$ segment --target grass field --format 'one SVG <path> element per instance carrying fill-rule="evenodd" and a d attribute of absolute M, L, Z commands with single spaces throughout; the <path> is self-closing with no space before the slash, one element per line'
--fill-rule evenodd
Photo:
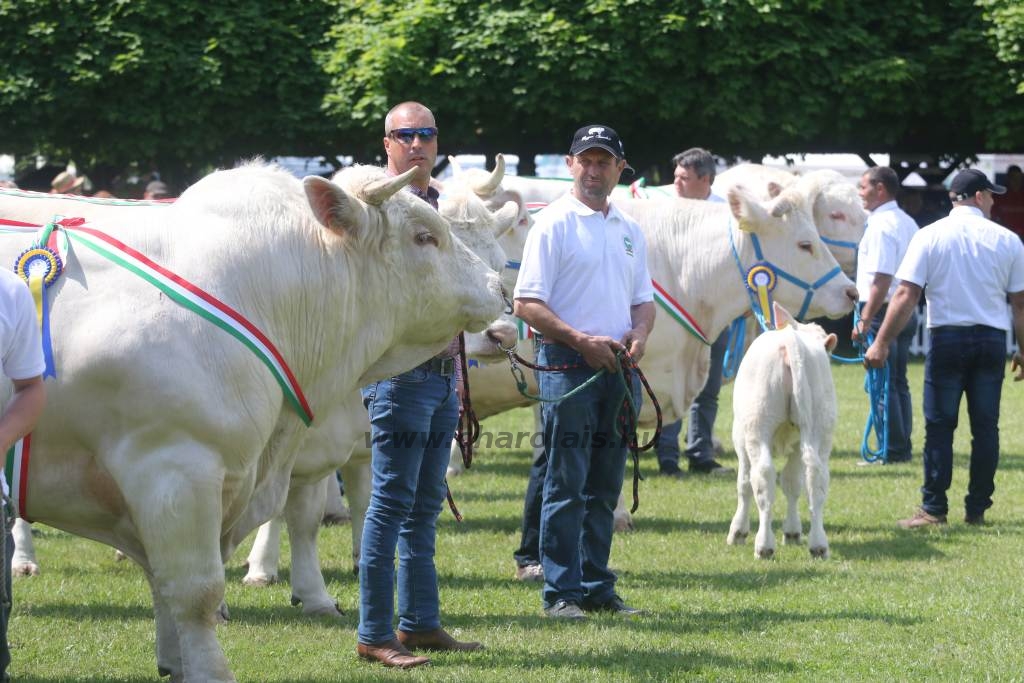
<path fill-rule="evenodd" d="M 969 433 L 965 415 L 958 433 L 949 528 L 905 533 L 894 525 L 919 503 L 922 365 L 911 366 L 911 385 L 915 399 L 914 463 L 875 468 L 856 466 L 867 403 L 862 388 L 863 371 L 855 366 L 833 366 L 840 399 L 840 423 L 832 456 L 832 485 L 824 516 L 833 558 L 812 561 L 805 546 L 782 546 L 771 561 L 755 560 L 752 545 L 727 547 L 724 538 L 735 507 L 735 482 L 727 478 L 692 478 L 679 482 L 649 476 L 642 484 L 636 532 L 616 536 L 612 557 L 622 596 L 650 614 L 633 620 L 607 616 L 582 624 L 553 623 L 542 618 L 538 588 L 510 580 L 529 459 L 526 451 L 484 450 L 469 473 L 451 483 L 466 522 L 459 524 L 443 511 L 439 530 L 438 557 L 444 622 L 456 635 L 483 641 L 488 650 L 470 655 L 436 655 L 430 667 L 399 673 L 359 661 L 354 653 L 358 586 L 349 571 L 349 527 L 324 528 L 320 545 L 328 587 L 347 613 L 339 620 L 305 617 L 289 605 L 287 565 L 280 584 L 264 590 L 240 585 L 247 545 L 236 554 L 227 571 L 231 623 L 218 628 L 219 637 L 239 681 L 628 681 L 1024 681 L 1024 430 L 1021 426 L 1024 386 L 1006 381 L 1001 419 L 1002 455 L 989 527 L 975 528 L 962 524 Z M 112 549 L 42 526 L 36 538 L 42 576 L 17 580 L 10 639 L 14 661 L 10 671 L 16 681 L 156 681 L 150 592 L 139 570 L 129 562 L 115 563 Z M 529 413 L 525 409 L 485 421 L 484 430 L 529 430 Z M 717 432 L 729 449 L 731 387 L 724 388 Z M 645 456 L 641 471 L 650 476 L 657 470 L 653 456 Z"/>

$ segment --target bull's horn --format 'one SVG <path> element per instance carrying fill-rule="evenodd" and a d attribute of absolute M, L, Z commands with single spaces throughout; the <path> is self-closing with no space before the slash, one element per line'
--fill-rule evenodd
<path fill-rule="evenodd" d="M 493 171 L 486 181 L 472 187 L 475 194 L 480 197 L 489 197 L 495 193 L 502 180 L 505 173 L 505 161 L 502 154 L 498 153 L 495 158 L 495 167 Z"/>
<path fill-rule="evenodd" d="M 370 205 L 379 206 L 385 201 L 411 183 L 414 178 L 419 171 L 419 167 L 414 167 L 399 175 L 371 182 L 358 191 L 358 196 Z"/>
<path fill-rule="evenodd" d="M 448 157 L 449 165 L 452 169 L 453 175 L 459 176 L 458 175 L 462 174 L 463 170 L 462 166 L 457 160 L 455 156 L 449 155 Z"/>
<path fill-rule="evenodd" d="M 519 205 L 514 201 L 509 200 L 505 203 L 503 207 L 494 213 L 494 237 L 499 237 L 516 225 L 519 215 Z"/>

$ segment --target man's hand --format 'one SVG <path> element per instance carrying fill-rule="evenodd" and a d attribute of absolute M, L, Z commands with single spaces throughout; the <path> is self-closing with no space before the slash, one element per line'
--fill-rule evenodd
<path fill-rule="evenodd" d="M 875 341 L 867 350 L 864 355 L 864 364 L 865 368 L 880 368 L 885 365 L 889 354 L 889 344 L 882 345 Z"/>
<path fill-rule="evenodd" d="M 866 342 L 867 325 L 866 321 L 862 319 L 858 319 L 856 323 L 853 326 L 851 333 L 851 341 L 858 343 L 862 343 Z"/>
<path fill-rule="evenodd" d="M 623 336 L 621 343 L 635 362 L 639 362 L 645 353 L 646 347 L 647 333 L 645 328 L 633 328 Z"/>
<path fill-rule="evenodd" d="M 623 344 L 607 336 L 593 336 L 587 335 L 577 343 L 576 348 L 589 366 L 595 369 L 604 369 L 612 373 L 617 372 L 619 368 L 618 360 L 615 354 L 625 348 Z"/>
<path fill-rule="evenodd" d="M 1014 375 L 1013 380 L 1016 382 L 1021 381 L 1024 377 L 1024 360 L 1019 350 L 1012 355 L 1011 362 L 1011 371 Z"/>

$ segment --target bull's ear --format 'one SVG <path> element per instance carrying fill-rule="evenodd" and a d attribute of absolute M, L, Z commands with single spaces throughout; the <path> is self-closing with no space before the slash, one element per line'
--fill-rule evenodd
<path fill-rule="evenodd" d="M 825 340 L 825 348 L 828 353 L 832 353 L 836 347 L 838 339 L 836 334 L 830 333 Z"/>
<path fill-rule="evenodd" d="M 357 239 L 367 230 L 368 218 L 365 208 L 360 201 L 350 195 L 342 188 L 318 176 L 308 176 L 303 179 L 303 186 L 311 209 L 318 222 L 339 235 L 347 235 Z"/>
<path fill-rule="evenodd" d="M 794 321 L 794 319 L 787 309 L 786 309 L 777 302 L 773 300 L 772 304 L 774 317 L 776 325 L 776 329 L 781 329 L 785 327 L 789 324 Z"/>
<path fill-rule="evenodd" d="M 767 186 L 770 199 L 771 198 L 775 198 L 782 192 L 783 188 L 778 182 L 770 181 Z"/>
<path fill-rule="evenodd" d="M 499 237 L 512 228 L 517 224 L 519 215 L 519 207 L 516 202 L 510 200 L 498 211 L 494 213 L 494 237 Z"/>
<path fill-rule="evenodd" d="M 737 184 L 729 187 L 727 197 L 731 211 L 741 229 L 750 232 L 757 232 L 756 226 L 768 220 L 768 213 L 754 195 L 744 186 Z"/>

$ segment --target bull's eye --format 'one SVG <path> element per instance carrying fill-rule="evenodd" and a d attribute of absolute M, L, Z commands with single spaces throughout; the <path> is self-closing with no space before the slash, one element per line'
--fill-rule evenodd
<path fill-rule="evenodd" d="M 845 221 L 847 216 L 841 211 L 835 210 L 829 213 L 831 220 L 841 220 Z"/>
<path fill-rule="evenodd" d="M 802 241 L 797 245 L 800 249 L 808 253 L 813 255 L 814 252 L 813 245 L 810 241 Z"/>
<path fill-rule="evenodd" d="M 416 238 L 416 244 L 423 246 L 429 244 L 433 244 L 434 246 L 438 246 L 438 240 L 433 234 L 428 231 L 417 233 Z"/>

